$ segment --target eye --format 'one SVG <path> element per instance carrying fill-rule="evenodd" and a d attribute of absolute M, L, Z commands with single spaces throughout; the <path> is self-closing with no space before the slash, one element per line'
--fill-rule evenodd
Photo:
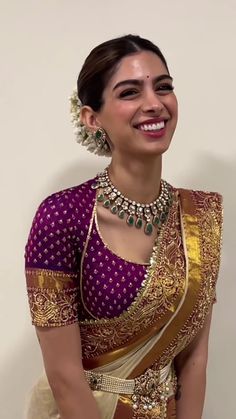
<path fill-rule="evenodd" d="M 163 95 L 168 94 L 172 92 L 173 92 L 174 88 L 172 84 L 168 83 L 163 83 L 159 85 L 156 87 L 156 91 L 159 92 L 157 93 Z"/>
<path fill-rule="evenodd" d="M 138 91 L 136 89 L 130 88 L 131 89 L 127 89 L 121 92 L 119 95 L 120 98 L 127 98 L 132 97 L 137 94 L 138 94 Z"/>

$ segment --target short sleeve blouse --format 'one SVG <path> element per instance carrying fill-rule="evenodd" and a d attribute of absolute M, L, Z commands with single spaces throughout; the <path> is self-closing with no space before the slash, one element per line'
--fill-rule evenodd
<path fill-rule="evenodd" d="M 29 303 L 31 312 L 32 323 L 37 326 L 58 326 L 67 325 L 78 321 L 78 307 L 79 301 L 78 294 L 79 290 L 78 281 L 80 257 L 84 242 L 84 236 L 88 228 L 89 217 L 91 213 L 93 205 L 92 191 L 89 186 L 91 180 L 81 185 L 54 194 L 45 199 L 39 207 L 34 218 L 26 246 L 25 251 L 25 270 Z"/>
<path fill-rule="evenodd" d="M 91 187 L 93 179 L 81 185 L 54 194 L 43 201 L 36 213 L 29 236 L 25 254 L 27 289 L 32 319 L 32 323 L 37 326 L 61 326 L 88 319 L 111 318 L 118 316 L 134 302 L 143 283 L 146 275 L 147 265 L 140 264 L 128 261 L 113 253 L 103 241 L 94 217 L 96 193 Z"/>

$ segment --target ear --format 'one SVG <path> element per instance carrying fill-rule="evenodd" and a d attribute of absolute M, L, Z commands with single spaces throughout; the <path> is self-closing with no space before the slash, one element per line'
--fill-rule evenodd
<path fill-rule="evenodd" d="M 91 131 L 95 131 L 99 128 L 101 128 L 101 125 L 97 116 L 97 114 L 90 106 L 84 105 L 86 106 L 82 106 L 80 114 L 80 118 L 82 123 Z"/>

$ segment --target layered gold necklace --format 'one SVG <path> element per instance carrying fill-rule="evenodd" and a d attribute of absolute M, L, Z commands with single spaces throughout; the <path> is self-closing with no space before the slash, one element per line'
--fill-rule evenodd
<path fill-rule="evenodd" d="M 151 235 L 155 226 L 160 228 L 166 220 L 173 201 L 173 188 L 165 181 L 161 179 L 161 185 L 160 194 L 155 201 L 148 204 L 144 204 L 131 200 L 123 195 L 112 183 L 109 177 L 108 169 L 106 169 L 97 176 L 95 183 L 92 184 L 92 188 L 98 190 L 97 197 L 97 202 L 102 202 L 104 207 L 110 210 L 112 214 L 116 215 L 121 219 L 126 219 L 127 224 L 131 227 L 134 226 L 138 229 L 142 229 L 146 235 Z"/>

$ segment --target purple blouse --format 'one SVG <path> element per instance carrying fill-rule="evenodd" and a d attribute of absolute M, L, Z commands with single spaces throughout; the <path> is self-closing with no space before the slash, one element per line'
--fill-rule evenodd
<path fill-rule="evenodd" d="M 112 318 L 118 316 L 129 307 L 136 297 L 146 273 L 147 265 L 138 264 L 125 260 L 112 252 L 104 242 L 98 230 L 95 218 L 94 208 L 96 197 L 96 191 L 91 188 L 94 178 L 85 183 L 56 193 L 45 199 L 40 206 L 35 216 L 26 247 L 25 258 L 26 271 L 40 271 L 58 275 L 63 273 L 70 281 L 74 280 L 74 288 L 78 288 L 78 320 L 97 318 Z M 55 290 L 57 286 L 55 281 Z"/>

